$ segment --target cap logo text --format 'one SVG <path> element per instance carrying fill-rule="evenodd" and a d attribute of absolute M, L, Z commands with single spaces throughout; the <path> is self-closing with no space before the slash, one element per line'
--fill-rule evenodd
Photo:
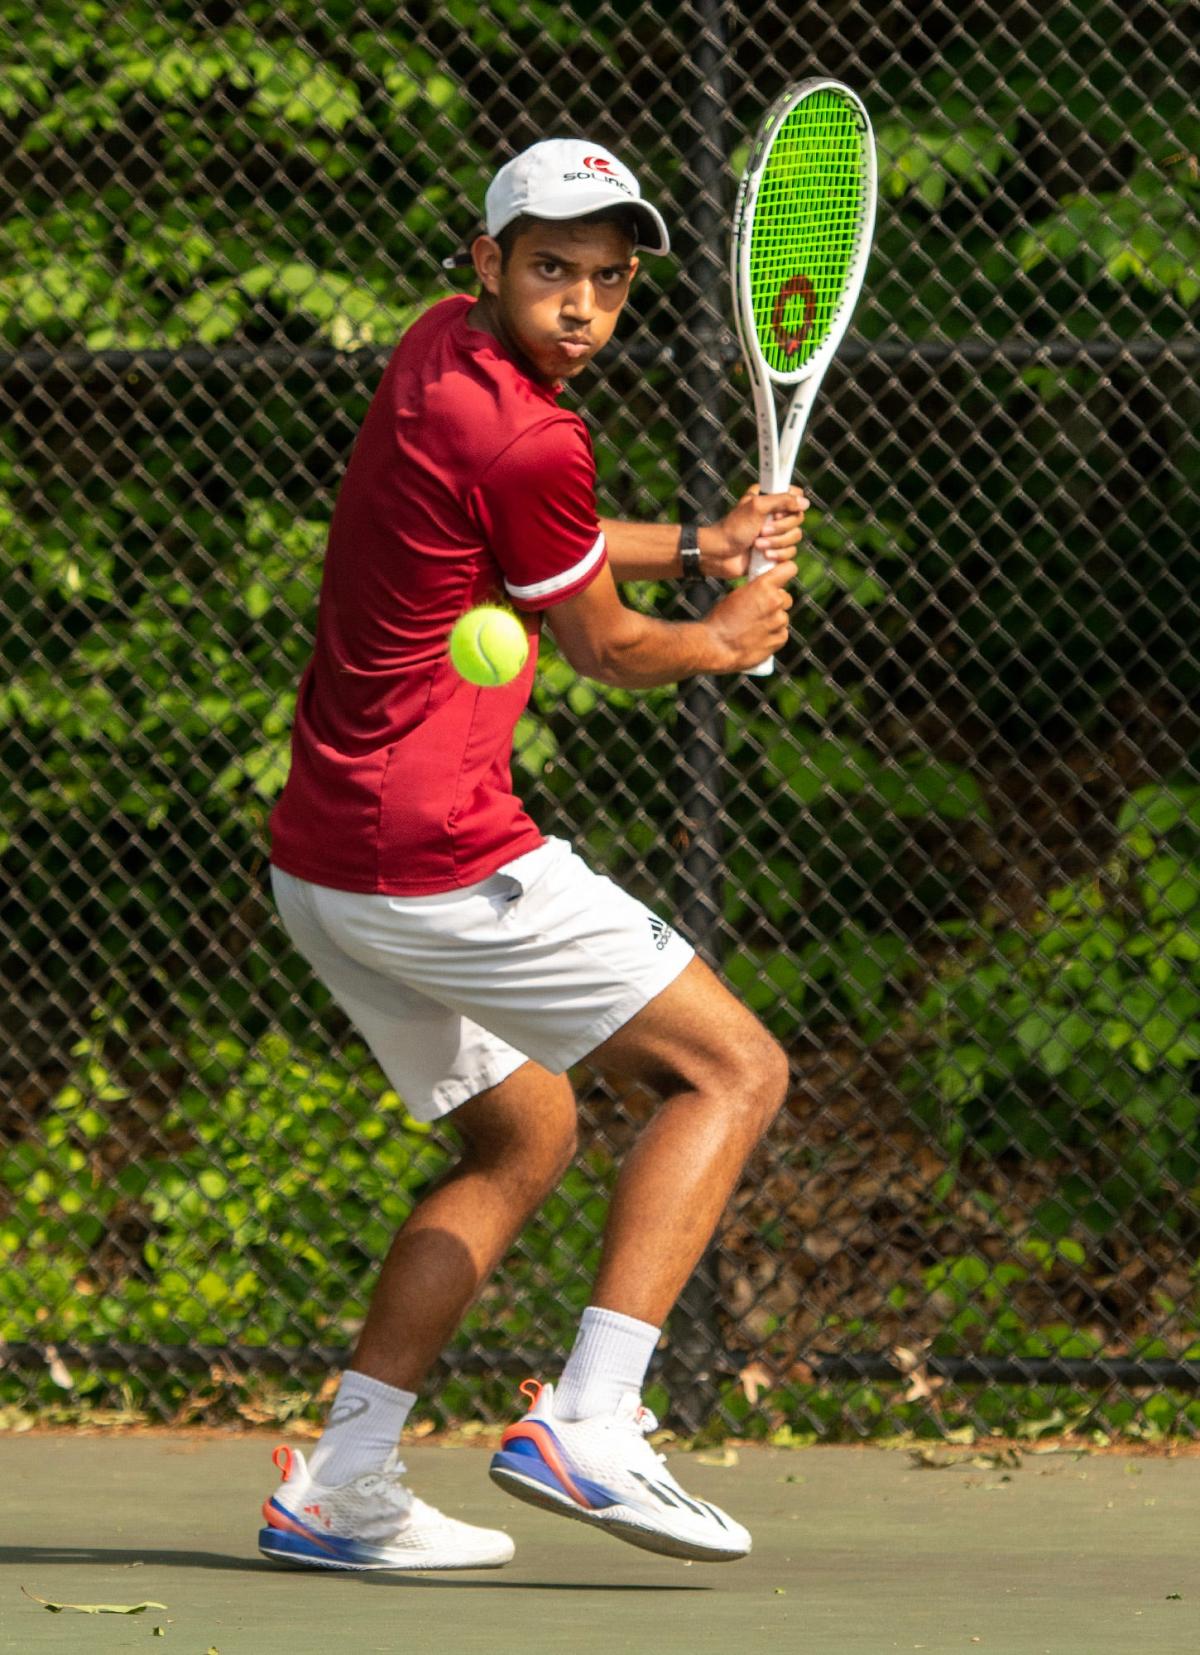
<path fill-rule="evenodd" d="M 590 171 L 567 172 L 562 175 L 563 182 L 591 181 L 602 182 L 610 185 L 629 195 L 633 195 L 634 191 L 621 179 L 610 173 Z"/>

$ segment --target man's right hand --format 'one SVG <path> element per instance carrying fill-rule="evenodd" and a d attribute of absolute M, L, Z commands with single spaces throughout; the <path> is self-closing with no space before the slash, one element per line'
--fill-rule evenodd
<path fill-rule="evenodd" d="M 786 585 L 797 573 L 797 562 L 789 560 L 774 564 L 763 573 L 722 597 L 708 613 L 703 622 L 728 655 L 728 660 L 713 670 L 726 672 L 745 671 L 760 664 L 778 651 L 788 638 L 788 615 L 794 600 Z"/>

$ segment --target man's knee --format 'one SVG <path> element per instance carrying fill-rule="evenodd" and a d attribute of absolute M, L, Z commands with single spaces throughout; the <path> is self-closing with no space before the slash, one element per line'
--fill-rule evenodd
<path fill-rule="evenodd" d="M 764 1131 L 784 1101 L 788 1084 L 788 1063 L 784 1051 L 760 1022 L 699 959 L 694 959 L 675 982 L 592 1055 L 598 1066 L 645 1082 L 665 1097 L 682 1091 L 714 1097 Z"/>
<path fill-rule="evenodd" d="M 669 1079 L 660 1080 L 659 1088 L 665 1095 L 683 1089 L 718 1102 L 722 1109 L 743 1119 L 749 1132 L 759 1135 L 767 1129 L 784 1102 L 789 1084 L 789 1065 L 785 1051 L 753 1014 L 741 1007 L 742 1016 L 732 1020 L 724 1042 L 681 1052 L 677 1068 Z"/>
<path fill-rule="evenodd" d="M 732 1096 L 745 1112 L 759 1121 L 759 1130 L 765 1130 L 777 1114 L 787 1096 L 790 1074 L 787 1055 L 781 1046 L 757 1020 L 753 1018 L 753 1032 L 738 1042 L 734 1055 L 734 1076 L 729 1083 Z"/>
<path fill-rule="evenodd" d="M 790 1075 L 788 1059 L 784 1050 L 755 1014 L 729 994 L 720 1008 L 723 1020 L 712 1025 L 719 1038 L 694 1047 L 690 1061 L 695 1065 L 692 1072 L 700 1090 L 719 1096 L 730 1107 L 745 1115 L 750 1125 L 765 1131 L 786 1099 Z"/>

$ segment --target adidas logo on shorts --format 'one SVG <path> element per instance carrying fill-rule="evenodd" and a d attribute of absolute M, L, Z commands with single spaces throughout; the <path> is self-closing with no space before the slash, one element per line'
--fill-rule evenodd
<path fill-rule="evenodd" d="M 649 922 L 656 948 L 659 952 L 665 949 L 673 934 L 672 929 L 662 920 L 656 916 L 650 915 Z"/>

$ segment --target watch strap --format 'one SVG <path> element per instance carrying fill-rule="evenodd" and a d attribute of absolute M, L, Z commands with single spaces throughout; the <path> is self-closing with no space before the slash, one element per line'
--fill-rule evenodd
<path fill-rule="evenodd" d="M 682 579 L 691 581 L 703 578 L 698 540 L 699 525 L 693 521 L 684 521 L 680 525 L 679 549 Z"/>

